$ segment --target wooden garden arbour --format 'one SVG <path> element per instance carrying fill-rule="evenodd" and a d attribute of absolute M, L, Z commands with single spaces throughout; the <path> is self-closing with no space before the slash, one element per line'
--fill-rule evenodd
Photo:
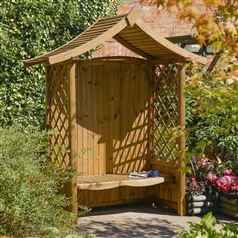
<path fill-rule="evenodd" d="M 80 172 L 83 176 L 74 176 L 67 189 L 72 197 L 72 212 L 77 213 L 77 202 L 93 206 L 109 205 L 137 201 L 148 198 L 158 200 L 170 207 L 177 209 L 179 215 L 184 215 L 185 177 L 183 172 L 185 153 L 185 136 L 183 132 L 185 125 L 185 99 L 184 95 L 185 73 L 185 67 L 188 62 L 197 62 L 206 65 L 206 59 L 185 50 L 158 35 L 143 23 L 137 12 L 133 10 L 127 14 L 108 18 L 100 18 L 89 28 L 71 41 L 47 54 L 24 61 L 27 66 L 44 63 L 46 68 L 47 77 L 46 84 L 46 103 L 47 125 L 49 129 L 57 129 L 58 133 L 52 136 L 51 143 L 53 151 L 52 160 L 62 166 L 71 166 L 73 170 Z M 142 58 L 124 57 L 106 57 L 87 60 L 81 60 L 79 56 L 103 43 L 112 37 L 126 47 L 140 56 Z M 151 169 L 156 167 L 163 176 L 158 178 L 133 180 L 129 179 L 124 175 L 135 170 Z M 69 149 L 69 153 L 65 152 Z"/>

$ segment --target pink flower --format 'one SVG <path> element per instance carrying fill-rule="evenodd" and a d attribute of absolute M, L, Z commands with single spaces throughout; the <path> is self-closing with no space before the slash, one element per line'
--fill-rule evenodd
<path fill-rule="evenodd" d="M 204 159 L 204 158 L 196 157 L 195 160 L 197 162 L 202 162 L 200 161 Z"/>
<path fill-rule="evenodd" d="M 226 176 L 224 175 L 233 176 L 234 176 L 234 174 L 232 170 L 232 169 L 227 168 L 222 171 L 222 175 Z"/>
<path fill-rule="evenodd" d="M 234 191 L 238 191 L 238 178 L 231 186 L 231 190 Z"/>
<path fill-rule="evenodd" d="M 206 166 L 208 162 L 209 162 L 207 158 L 202 158 L 200 161 L 201 166 Z"/>
<path fill-rule="evenodd" d="M 214 167 L 214 166 L 211 162 L 207 162 L 207 166 L 209 169 L 213 169 Z"/>
<path fill-rule="evenodd" d="M 191 181 L 193 184 L 197 183 L 197 180 L 194 176 L 193 178 L 192 176 Z"/>
<path fill-rule="evenodd" d="M 214 165 L 210 162 L 208 158 L 198 158 L 194 159 L 196 160 L 198 164 L 202 167 L 206 167 L 210 169 L 214 168 Z"/>
<path fill-rule="evenodd" d="M 216 182 L 217 186 L 221 188 L 222 192 L 228 192 L 232 190 L 232 187 L 238 183 L 238 178 L 237 176 L 233 176 L 225 175 L 218 178 Z"/>
<path fill-rule="evenodd" d="M 212 185 L 213 183 L 213 185 L 216 184 L 216 182 L 218 178 L 218 177 L 215 173 L 211 172 L 209 172 L 206 177 L 206 179 L 210 181 Z"/>

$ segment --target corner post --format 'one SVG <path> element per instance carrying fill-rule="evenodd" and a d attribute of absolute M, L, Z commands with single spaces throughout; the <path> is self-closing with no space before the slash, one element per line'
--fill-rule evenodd
<path fill-rule="evenodd" d="M 69 66 L 69 133 L 70 155 L 70 166 L 74 173 L 78 172 L 77 171 L 77 129 L 76 98 L 76 63 L 70 63 Z M 72 178 L 70 183 L 71 199 L 71 204 L 70 209 L 74 216 L 74 221 L 77 222 L 78 209 L 77 192 L 77 174 L 74 174 Z"/>
<path fill-rule="evenodd" d="M 179 155 L 178 162 L 178 186 L 179 184 L 178 193 L 178 214 L 182 217 L 185 213 L 185 181 L 186 177 L 184 169 L 185 165 L 185 149 L 186 151 L 185 142 L 185 131 L 184 133 L 185 127 L 185 72 L 186 66 L 187 65 L 183 64 L 180 69 L 179 73 L 178 86 L 178 125 L 181 130 L 181 134 L 179 135 L 178 142 Z"/>

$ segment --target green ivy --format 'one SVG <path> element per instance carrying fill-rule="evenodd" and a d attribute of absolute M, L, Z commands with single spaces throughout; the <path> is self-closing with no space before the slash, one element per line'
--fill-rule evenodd
<path fill-rule="evenodd" d="M 100 16 L 115 15 L 119 4 L 119 0 L 115 1 L 111 0 L 39 0 L 2 0 L 0 3 L 0 66 L 0 126 L 5 127 L 17 123 L 25 126 L 30 124 L 44 128 L 44 89 L 45 81 L 44 70 L 42 66 L 36 66 L 30 69 L 23 66 L 23 60 L 45 53 L 61 45 L 74 37 L 84 30 L 96 20 Z"/>

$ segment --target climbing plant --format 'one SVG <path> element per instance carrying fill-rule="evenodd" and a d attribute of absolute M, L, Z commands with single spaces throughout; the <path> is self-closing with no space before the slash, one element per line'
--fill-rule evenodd
<path fill-rule="evenodd" d="M 23 66 L 23 59 L 29 58 L 40 55 L 57 47 L 66 42 L 87 28 L 90 24 L 96 20 L 98 16 L 115 15 L 119 4 L 119 0 L 44 0 L 34 1 L 36 0 L 2 0 L 0 3 L 0 66 L 0 126 L 5 127 L 17 123 L 24 125 L 30 124 L 36 126 L 44 127 L 44 70 L 42 66 L 36 66 L 30 69 Z"/>

